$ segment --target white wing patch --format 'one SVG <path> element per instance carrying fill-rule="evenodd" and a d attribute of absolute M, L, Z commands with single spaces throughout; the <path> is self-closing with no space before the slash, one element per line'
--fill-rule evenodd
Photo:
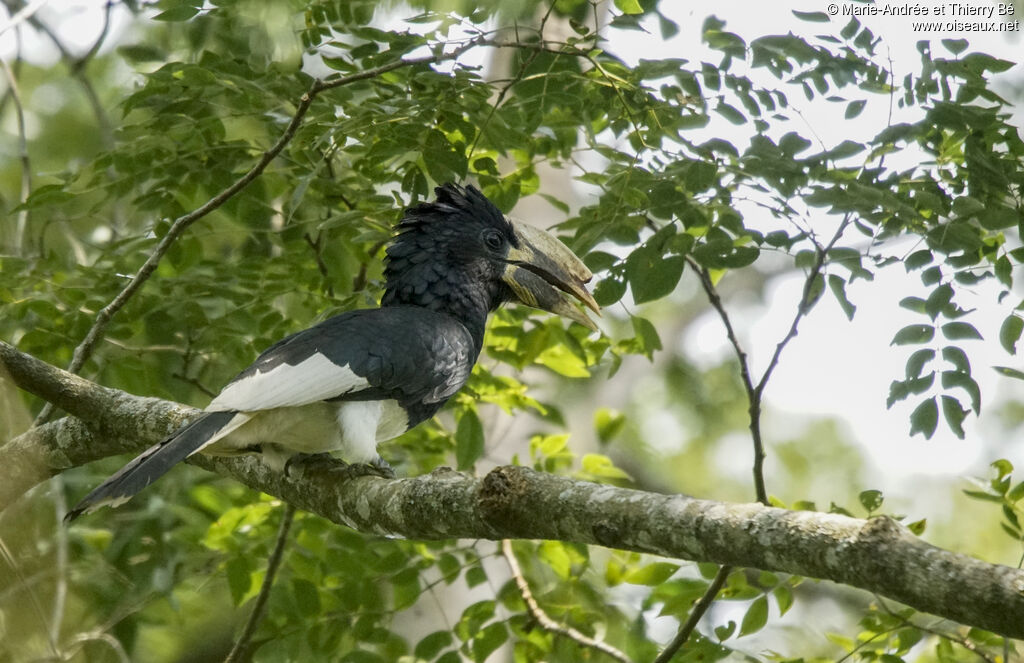
<path fill-rule="evenodd" d="M 237 410 L 247 412 L 283 407 L 295 407 L 327 399 L 366 388 L 370 385 L 365 379 L 358 376 L 346 366 L 339 366 L 318 352 L 295 365 L 280 364 L 265 372 L 257 372 L 229 384 L 207 407 L 207 411 Z"/>

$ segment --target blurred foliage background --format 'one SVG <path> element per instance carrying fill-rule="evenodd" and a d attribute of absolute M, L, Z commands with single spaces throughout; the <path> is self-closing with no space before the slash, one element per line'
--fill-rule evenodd
<path fill-rule="evenodd" d="M 736 352 L 710 362 L 688 341 L 705 319 L 726 339 L 712 294 L 746 343 L 752 312 L 782 308 L 795 331 L 822 299 L 858 322 L 848 286 L 869 297 L 875 277 L 893 269 L 916 279 L 899 304 L 912 321 L 887 329 L 902 359 L 877 366 L 890 382 L 889 406 L 907 401 L 911 435 L 968 437 L 982 404 L 975 354 L 979 339 L 1005 353 L 999 371 L 1008 383 L 1024 377 L 1013 357 L 1024 323 L 1013 280 L 1024 254 L 1021 242 L 1024 144 L 1012 120 L 1014 87 L 994 89 L 989 79 L 1014 65 L 960 39 L 922 40 L 915 71 L 896 77 L 883 40 L 854 18 L 795 10 L 789 34 L 736 34 L 716 17 L 697 17 L 709 60 L 652 48 L 640 58 L 621 54 L 624 35 L 639 34 L 655 46 L 680 32 L 668 8 L 654 0 L 466 2 L 128 0 L 75 8 L 99 20 L 86 44 L 56 7 L 38 9 L 5 33 L 4 92 L 0 105 L 0 339 L 63 367 L 102 309 L 123 289 L 173 223 L 239 180 L 281 136 L 314 78 L 352 77 L 352 81 L 318 95 L 280 156 L 249 186 L 188 228 L 112 322 L 81 373 L 99 384 L 200 406 L 271 342 L 338 311 L 374 305 L 380 295 L 383 247 L 402 208 L 432 195 L 431 186 L 451 180 L 476 182 L 501 209 L 558 232 L 596 273 L 595 295 L 606 311 L 601 336 L 518 307 L 496 313 L 473 381 L 439 417 L 382 448 L 402 476 L 444 465 L 480 472 L 511 461 L 594 480 L 710 498 L 871 515 L 893 512 L 878 489 L 877 469 L 837 418 L 772 413 L 770 378 L 787 360 L 783 328 L 778 363 L 760 356 L 745 382 Z M 111 459 L 66 473 L 0 514 L 0 661 L 223 661 L 259 590 L 284 510 L 282 504 L 184 465 L 124 507 L 61 527 L 65 507 L 124 461 Z M 528 609 L 501 548 L 492 542 L 379 540 L 300 513 L 249 653 L 254 661 L 602 661 L 614 658 L 542 627 Z M 854 590 L 755 570 L 735 570 L 702 625 L 673 660 L 1008 660 L 1020 644 L 928 617 Z M 511 548 L 539 605 L 552 619 L 615 647 L 632 661 L 652 661 L 707 588 L 717 568 L 554 542 L 516 541 Z M 1010 459 L 995 451 L 991 471 L 968 488 L 959 478 L 907 479 L 906 491 L 940 495 L 941 510 L 906 514 L 905 522 L 935 543 L 1000 563 L 1020 564 L 1022 488 Z M 867 135 L 826 143 L 802 119 L 811 105 L 839 124 L 882 109 Z M 42 404 L 12 391 L 2 393 L 2 442 L 23 431 Z M 769 461 L 762 496 L 750 480 L 752 405 Z M 982 334 L 970 299 L 979 292 L 1001 311 L 999 330 Z M 767 284 L 784 275 L 800 277 L 801 294 L 791 302 L 772 301 Z M 1010 436 L 1024 417 L 1019 405 L 1004 401 L 991 431 Z M 456 61 L 400 65 L 400 58 L 435 57 L 476 40 Z M 821 390 L 842 379 L 822 356 Z"/>

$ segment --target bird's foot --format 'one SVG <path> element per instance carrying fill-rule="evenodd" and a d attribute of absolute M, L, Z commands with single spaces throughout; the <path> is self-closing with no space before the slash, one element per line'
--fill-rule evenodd
<path fill-rule="evenodd" d="M 395 479 L 395 473 L 392 467 L 382 458 L 378 457 L 369 463 L 357 463 L 347 464 L 343 467 L 332 468 L 332 471 L 340 473 L 346 480 L 364 476 L 375 476 L 387 479 Z"/>
<path fill-rule="evenodd" d="M 387 479 L 395 479 L 395 473 L 393 469 L 384 459 L 379 456 L 369 463 L 347 463 L 326 453 L 307 454 L 301 453 L 292 455 L 285 464 L 284 472 L 287 477 L 292 477 L 292 472 L 297 471 L 299 477 L 307 469 L 326 465 L 326 471 L 336 474 L 345 480 L 353 479 L 362 476 L 376 476 Z"/>
<path fill-rule="evenodd" d="M 336 463 L 341 462 L 334 458 L 328 453 L 323 452 L 319 453 L 297 453 L 290 456 L 284 464 L 283 471 L 286 477 L 292 478 L 294 472 L 300 479 L 305 470 L 320 465 L 329 464 L 333 467 Z"/>
<path fill-rule="evenodd" d="M 392 479 L 396 478 L 395 472 L 391 465 L 381 456 L 377 456 L 369 465 L 374 468 L 378 476 L 388 479 Z"/>

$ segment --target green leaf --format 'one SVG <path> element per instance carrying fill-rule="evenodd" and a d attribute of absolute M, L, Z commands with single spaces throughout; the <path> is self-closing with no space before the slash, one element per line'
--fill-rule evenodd
<path fill-rule="evenodd" d="M 233 603 L 238 607 L 251 589 L 252 570 L 249 561 L 246 557 L 238 556 L 229 558 L 225 565 L 225 569 L 228 585 Z"/>
<path fill-rule="evenodd" d="M 919 324 L 913 324 L 905 327 L 898 331 L 892 340 L 891 345 L 901 345 L 922 344 L 931 341 L 934 336 L 935 329 L 931 325 Z"/>
<path fill-rule="evenodd" d="M 1024 318 L 1011 314 L 1003 322 L 1000 328 L 999 335 L 999 342 L 1008 354 L 1016 354 L 1018 342 L 1024 329 Z"/>
<path fill-rule="evenodd" d="M 615 276 L 610 276 L 598 282 L 593 293 L 596 302 L 603 307 L 607 307 L 618 302 L 625 293 L 627 286 L 626 282 L 623 278 Z"/>
<path fill-rule="evenodd" d="M 462 470 L 471 469 L 477 460 L 482 456 L 484 449 L 484 435 L 482 425 L 474 409 L 466 409 L 458 419 L 455 436 L 456 444 L 456 455 L 457 469 Z"/>
<path fill-rule="evenodd" d="M 508 638 L 508 628 L 504 621 L 499 621 L 485 627 L 474 639 L 472 645 L 472 650 L 473 660 L 479 663 L 484 663 L 488 658 L 494 652 L 506 642 Z"/>
<path fill-rule="evenodd" d="M 942 395 L 941 397 L 943 414 L 949 428 L 959 439 L 965 439 L 965 432 L 963 428 L 963 422 L 965 419 L 968 411 L 963 408 L 958 399 L 947 395 Z"/>
<path fill-rule="evenodd" d="M 954 55 L 958 55 L 964 51 L 969 46 L 969 41 L 965 39 L 944 39 L 940 41 L 947 50 Z"/>
<path fill-rule="evenodd" d="M 685 265 L 685 257 L 673 255 L 667 256 L 663 255 L 661 248 L 647 243 L 632 252 L 625 261 L 626 276 L 632 289 L 635 302 L 641 304 L 661 298 L 672 292 L 679 281 Z"/>
<path fill-rule="evenodd" d="M 971 366 L 966 354 L 961 348 L 954 346 L 948 346 L 943 348 L 942 353 L 942 358 L 953 365 L 956 370 L 969 374 L 971 373 Z"/>
<path fill-rule="evenodd" d="M 831 20 L 827 13 L 817 11 L 809 12 L 804 12 L 795 10 L 791 10 L 792 14 L 799 19 L 804 21 L 820 23 L 827 23 Z"/>
<path fill-rule="evenodd" d="M 938 266 L 933 266 L 923 271 L 920 277 L 923 284 L 927 286 L 933 285 L 941 281 L 943 276 L 941 268 Z"/>
<path fill-rule="evenodd" d="M 655 562 L 642 567 L 633 569 L 625 574 L 624 581 L 631 584 L 654 586 L 660 585 L 666 581 L 679 569 L 679 565 L 667 562 Z"/>
<path fill-rule="evenodd" d="M 1014 469 L 1013 463 L 1003 457 L 989 464 L 991 467 L 997 471 L 997 479 L 1001 480 L 1010 475 Z"/>
<path fill-rule="evenodd" d="M 1012 265 L 1008 257 L 1004 255 L 999 257 L 995 263 L 994 272 L 999 282 L 1008 287 L 1011 287 L 1013 282 L 1012 275 Z"/>
<path fill-rule="evenodd" d="M 941 326 L 941 330 L 944 337 L 949 340 L 974 339 L 979 340 L 983 340 L 982 336 L 973 325 L 963 322 L 950 322 Z"/>
<path fill-rule="evenodd" d="M 640 351 L 650 359 L 653 359 L 653 353 L 662 349 L 660 338 L 653 324 L 645 318 L 638 316 L 631 316 L 631 320 L 634 332 L 637 338 L 640 342 Z"/>
<path fill-rule="evenodd" d="M 779 608 L 780 616 L 786 614 L 794 602 L 794 599 L 792 591 L 788 585 L 779 585 L 774 589 L 772 593 L 775 598 Z"/>
<path fill-rule="evenodd" d="M 1011 61 L 1000 59 L 984 53 L 979 53 L 975 52 L 963 57 L 961 61 L 968 70 L 980 75 L 986 72 L 1000 73 L 1009 69 L 1015 64 Z"/>
<path fill-rule="evenodd" d="M 908 380 L 920 377 L 924 367 L 928 363 L 935 357 L 935 350 L 928 348 L 915 351 L 908 359 L 905 368 L 905 375 Z"/>
<path fill-rule="evenodd" d="M 845 119 L 852 119 L 860 115 L 867 103 L 865 100 L 856 100 L 849 103 L 845 111 Z"/>
<path fill-rule="evenodd" d="M 729 638 L 736 630 L 737 625 L 735 621 L 731 620 L 726 624 L 715 627 L 714 632 L 716 637 L 721 642 Z"/>
<path fill-rule="evenodd" d="M 617 9 L 625 14 L 643 14 L 643 9 L 637 0 L 615 0 L 614 3 Z"/>
<path fill-rule="evenodd" d="M 1006 495 L 1007 500 L 1012 503 L 1017 502 L 1024 498 L 1024 481 L 1022 481 L 1017 483 L 1014 487 L 1010 489 Z"/>
<path fill-rule="evenodd" d="M 900 300 L 899 305 L 901 307 L 916 313 L 926 313 L 927 302 L 921 298 L 913 296 L 908 296 Z"/>
<path fill-rule="evenodd" d="M 615 466 L 612 460 L 608 457 L 602 454 L 589 453 L 584 455 L 581 461 L 581 467 L 583 472 L 596 478 L 607 479 L 632 480 L 632 477 L 625 471 Z"/>
<path fill-rule="evenodd" d="M 321 609 L 321 605 L 318 588 L 315 584 L 308 580 L 303 578 L 292 578 L 292 592 L 295 603 L 301 613 L 307 617 L 317 615 Z"/>
<path fill-rule="evenodd" d="M 875 512 L 882 506 L 884 499 L 882 492 L 878 490 L 871 489 L 860 492 L 858 498 L 861 504 L 869 514 Z"/>
<path fill-rule="evenodd" d="M 1003 496 L 975 490 L 964 489 L 962 492 L 973 499 L 1001 504 L 1003 501 Z"/>
<path fill-rule="evenodd" d="M 907 528 L 913 533 L 918 536 L 920 536 L 925 532 L 927 523 L 927 519 L 921 519 L 907 524 Z"/>
<path fill-rule="evenodd" d="M 717 113 L 734 125 L 741 125 L 747 122 L 746 116 L 733 106 L 724 102 L 719 102 L 714 109 Z"/>
<path fill-rule="evenodd" d="M 602 444 L 607 444 L 621 433 L 626 423 L 626 416 L 619 411 L 608 408 L 598 408 L 594 414 L 594 426 L 597 433 L 598 439 Z"/>
<path fill-rule="evenodd" d="M 995 366 L 994 369 L 1003 376 L 1013 378 L 1013 379 L 1024 380 L 1024 371 L 1023 371 L 1009 367 L 1001 366 Z"/>
<path fill-rule="evenodd" d="M 461 640 L 466 641 L 473 637 L 479 632 L 482 625 L 494 618 L 496 607 L 496 602 L 491 599 L 485 599 L 470 605 L 463 612 L 458 624 L 456 625 L 455 632 Z"/>
<path fill-rule="evenodd" d="M 75 198 L 74 194 L 65 190 L 65 186 L 61 184 L 47 184 L 35 188 L 31 193 L 25 203 L 16 207 L 9 211 L 16 212 L 25 209 L 29 209 L 52 206 L 57 206 Z"/>
<path fill-rule="evenodd" d="M 934 260 L 934 256 L 930 250 L 924 249 L 911 253 L 903 262 L 906 272 L 918 269 L 929 264 Z"/>
<path fill-rule="evenodd" d="M 167 57 L 166 53 L 160 49 L 152 45 L 144 44 L 132 44 L 118 47 L 117 52 L 127 60 L 134 63 L 151 62 L 161 61 Z"/>
<path fill-rule="evenodd" d="M 740 628 L 740 637 L 754 633 L 760 630 L 766 625 L 768 616 L 768 601 L 766 596 L 759 596 L 752 604 L 743 617 Z"/>
<path fill-rule="evenodd" d="M 921 402 L 911 414 L 910 419 L 911 423 L 910 436 L 920 432 L 928 439 L 932 437 L 936 431 L 938 420 L 938 406 L 935 398 L 931 397 Z"/>
<path fill-rule="evenodd" d="M 452 634 L 450 630 L 441 630 L 430 634 L 421 639 L 417 644 L 414 650 L 414 654 L 417 659 L 432 660 L 438 656 L 442 649 L 451 645 L 453 640 Z"/>
<path fill-rule="evenodd" d="M 979 214 L 978 219 L 981 226 L 988 230 L 997 231 L 1017 226 L 1020 219 L 1020 214 L 1015 210 L 1000 206 L 985 209 Z"/>
<path fill-rule="evenodd" d="M 185 21 L 196 15 L 199 11 L 198 7 L 185 5 L 181 5 L 167 10 L 153 16 L 153 20 L 169 22 L 176 22 Z"/>
<path fill-rule="evenodd" d="M 471 589 L 488 581 L 488 577 L 485 570 L 479 566 L 471 566 L 466 572 L 464 577 L 466 584 Z"/>
<path fill-rule="evenodd" d="M 570 578 L 572 571 L 572 562 L 570 557 L 566 550 L 565 546 L 561 541 L 542 541 L 537 550 L 537 557 L 556 573 L 561 579 L 566 580 Z"/>
<path fill-rule="evenodd" d="M 587 367 L 586 361 L 573 351 L 565 343 L 558 343 L 543 350 L 535 359 L 536 363 L 544 366 L 566 377 L 575 378 L 583 378 L 591 376 Z"/>
<path fill-rule="evenodd" d="M 952 286 L 948 284 L 943 284 L 933 290 L 925 301 L 925 311 L 933 321 L 950 305 L 954 294 Z"/>
<path fill-rule="evenodd" d="M 834 148 L 821 155 L 826 158 L 835 160 L 842 159 L 854 156 L 862 152 L 866 149 L 866 145 L 850 140 L 844 140 Z"/>
<path fill-rule="evenodd" d="M 960 371 L 943 371 L 941 374 L 941 384 L 944 389 L 948 389 L 958 387 L 967 392 L 971 399 L 972 407 L 976 414 L 980 413 L 980 388 L 975 380 L 967 373 Z"/>
<path fill-rule="evenodd" d="M 833 274 L 828 276 L 828 285 L 847 318 L 852 321 L 857 307 L 848 300 L 845 289 L 846 282 L 842 277 Z"/>

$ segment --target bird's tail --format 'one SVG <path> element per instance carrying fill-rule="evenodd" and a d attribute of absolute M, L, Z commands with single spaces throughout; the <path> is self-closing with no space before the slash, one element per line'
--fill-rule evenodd
<path fill-rule="evenodd" d="M 90 512 L 104 505 L 116 506 L 124 502 L 165 474 L 176 464 L 226 434 L 249 419 L 250 416 L 234 411 L 207 412 L 140 454 L 83 498 L 65 517 L 65 522 L 69 523 L 83 513 Z"/>

